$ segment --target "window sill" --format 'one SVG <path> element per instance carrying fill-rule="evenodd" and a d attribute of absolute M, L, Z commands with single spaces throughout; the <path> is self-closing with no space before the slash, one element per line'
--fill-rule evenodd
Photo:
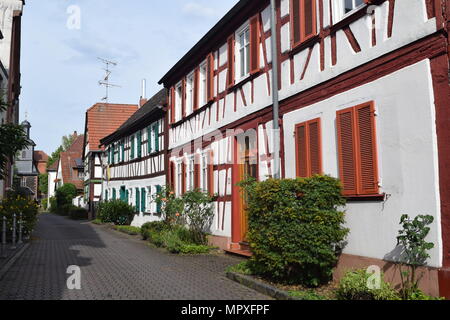
<path fill-rule="evenodd" d="M 348 202 L 382 202 L 386 200 L 386 195 L 384 192 L 383 194 L 365 195 L 364 195 L 344 196 Z"/>
<path fill-rule="evenodd" d="M 228 93 L 229 93 L 236 90 L 238 88 L 251 81 L 257 77 L 262 73 L 262 69 L 260 69 L 260 70 L 240 79 L 239 81 L 231 86 L 227 87 L 225 91 Z"/>

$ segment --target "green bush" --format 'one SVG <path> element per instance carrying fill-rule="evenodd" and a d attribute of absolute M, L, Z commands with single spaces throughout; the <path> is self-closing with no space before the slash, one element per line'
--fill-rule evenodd
<path fill-rule="evenodd" d="M 305 291 L 289 291 L 289 295 L 300 300 L 306 300 L 310 301 L 319 300 L 328 300 L 328 298 L 315 292 L 312 290 L 307 290 Z"/>
<path fill-rule="evenodd" d="M 64 185 L 56 190 L 55 195 L 56 200 L 55 213 L 60 215 L 67 216 L 68 216 L 72 207 L 73 206 L 72 201 L 77 195 L 78 194 L 76 186 L 72 184 L 64 184 Z"/>
<path fill-rule="evenodd" d="M 124 202 L 120 200 L 111 200 L 113 201 L 103 202 L 99 204 L 97 216 L 103 223 L 112 223 L 116 225 L 130 225 L 134 217 L 135 213 L 135 209 L 131 206 Z"/>
<path fill-rule="evenodd" d="M 69 218 L 73 220 L 88 220 L 88 212 L 86 209 L 77 207 L 72 207 L 69 212 Z"/>
<path fill-rule="evenodd" d="M 37 222 L 38 206 L 36 202 L 28 199 L 17 193 L 12 192 L 8 192 L 6 196 L 0 203 L 0 217 L 5 216 L 7 219 L 7 236 L 9 240 L 12 236 L 13 220 L 14 220 L 13 215 L 16 214 L 16 230 L 18 236 L 19 229 L 18 224 L 20 217 L 20 213 L 22 213 L 22 222 L 23 220 L 22 228 L 23 236 L 30 236 Z"/>
<path fill-rule="evenodd" d="M 57 204 L 56 199 L 55 197 L 51 197 L 49 203 L 50 207 L 50 211 L 51 213 L 55 213 L 56 215 L 57 209 Z"/>
<path fill-rule="evenodd" d="M 143 240 L 148 240 L 150 236 L 150 232 L 161 232 L 168 229 L 169 227 L 165 221 L 157 221 L 153 222 L 148 222 L 142 225 L 141 230 L 141 234 L 143 238 Z"/>
<path fill-rule="evenodd" d="M 185 220 L 183 215 L 184 207 L 183 198 L 177 198 L 173 190 L 169 187 L 164 187 L 161 191 L 153 196 L 153 199 L 156 203 L 161 209 L 162 216 L 165 222 L 170 225 L 185 224 Z"/>
<path fill-rule="evenodd" d="M 123 233 L 125 233 L 129 235 L 137 235 L 141 234 L 141 228 L 137 227 L 129 226 L 115 226 L 114 229 Z"/>
<path fill-rule="evenodd" d="M 42 210 L 46 211 L 47 209 L 48 211 L 48 198 L 45 198 L 41 200 L 41 206 Z"/>
<path fill-rule="evenodd" d="M 244 261 L 236 265 L 231 266 L 226 269 L 226 272 L 231 272 L 238 273 L 246 275 L 252 275 L 252 272 L 248 265 L 248 261 Z"/>
<path fill-rule="evenodd" d="M 207 193 L 202 192 L 198 190 L 194 190 L 185 193 L 182 198 L 184 205 L 184 215 L 186 218 L 192 238 L 192 240 L 195 244 L 204 245 L 208 244 L 207 237 L 207 231 L 211 226 L 214 216 L 213 198 Z"/>
<path fill-rule="evenodd" d="M 343 227 L 345 214 L 336 208 L 344 205 L 345 201 L 341 194 L 341 185 L 339 180 L 326 176 L 315 176 L 311 178 L 306 178 L 279 180 L 272 179 L 262 182 L 249 180 L 239 184 L 245 189 L 248 208 L 248 225 L 249 229 L 247 237 L 253 253 L 249 265 L 253 273 L 278 281 L 285 281 L 291 283 L 297 283 L 311 287 L 315 287 L 330 281 L 345 239 L 349 230 Z"/>
<path fill-rule="evenodd" d="M 382 274 L 381 276 L 380 289 L 370 289 L 368 285 L 371 274 L 364 270 L 354 270 L 346 273 L 344 277 L 340 280 L 339 286 L 336 292 L 336 297 L 340 300 L 399 300 L 400 298 L 397 292 L 393 289 L 391 287 L 389 283 L 385 282 Z"/>
<path fill-rule="evenodd" d="M 181 248 L 180 253 L 182 254 L 189 255 L 206 254 L 210 252 L 211 248 L 208 246 L 204 245 L 188 244 L 184 244 Z"/>

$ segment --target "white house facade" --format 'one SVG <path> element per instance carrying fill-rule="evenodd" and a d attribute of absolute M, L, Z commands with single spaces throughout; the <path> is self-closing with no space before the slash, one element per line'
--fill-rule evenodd
<path fill-rule="evenodd" d="M 432 215 L 434 220 L 428 240 L 434 243 L 424 282 L 425 290 L 436 295 L 450 295 L 444 283 L 450 282 L 450 172 L 447 164 L 450 160 L 449 85 L 448 8 L 440 1 L 414 0 L 279 0 L 276 7 L 278 84 L 280 105 L 281 151 L 279 155 L 273 155 L 272 74 L 270 12 L 269 1 L 254 2 L 242 0 L 185 55 L 160 81 L 169 91 L 168 135 L 169 165 L 169 180 L 178 194 L 197 186 L 218 195 L 211 241 L 227 250 L 242 251 L 246 248 L 246 218 L 237 182 L 249 175 L 261 180 L 273 176 L 274 157 L 281 159 L 281 177 L 290 178 L 327 174 L 341 179 L 345 195 L 348 200 L 346 222 L 351 232 L 338 269 L 376 264 L 393 274 L 392 263 L 398 260 L 397 237 L 401 215 L 406 213 L 413 217 L 422 214 Z"/>
<path fill-rule="evenodd" d="M 136 215 L 132 223 L 133 226 L 140 226 L 147 222 L 161 220 L 161 207 L 154 202 L 154 197 L 166 184 L 166 157 L 165 136 L 166 120 L 165 116 L 166 110 L 167 91 L 163 89 L 139 108 L 119 129 L 107 137 L 103 138 L 101 142 L 106 151 L 103 159 L 104 167 L 102 190 L 102 199 L 106 201 L 119 199 L 126 202 L 134 207 L 136 211 Z"/>

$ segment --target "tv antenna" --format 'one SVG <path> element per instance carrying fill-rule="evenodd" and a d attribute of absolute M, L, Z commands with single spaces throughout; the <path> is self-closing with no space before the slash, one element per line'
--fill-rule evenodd
<path fill-rule="evenodd" d="M 102 98 L 102 101 L 105 101 L 107 105 L 109 101 L 109 88 L 111 88 L 115 87 L 119 88 L 121 86 L 110 83 L 110 76 L 112 72 L 111 70 L 111 66 L 117 66 L 117 63 L 106 59 L 100 58 L 98 58 L 101 62 L 105 64 L 105 68 L 103 70 L 105 71 L 105 75 L 104 79 L 101 80 L 97 83 L 101 86 L 104 86 L 105 88 L 106 93 L 104 98 Z"/>

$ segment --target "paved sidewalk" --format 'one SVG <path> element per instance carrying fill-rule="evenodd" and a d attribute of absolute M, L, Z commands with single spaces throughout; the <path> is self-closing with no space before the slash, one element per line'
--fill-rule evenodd
<path fill-rule="evenodd" d="M 181 256 L 171 255 L 156 249 L 149 248 L 144 242 L 133 240 L 109 230 L 86 223 L 72 221 L 65 218 L 43 213 L 40 217 L 31 246 L 16 262 L 0 282 L 0 299 L 39 300 L 105 300 L 126 299 L 190 300 L 213 299 L 221 300 L 236 299 L 269 299 L 269 298 L 230 280 L 225 277 L 224 271 L 227 266 L 240 262 L 237 258 L 219 255 L 203 256 Z M 66 272 L 69 265 L 78 265 L 81 269 L 81 290 L 67 290 L 66 280 L 70 276 Z"/>

